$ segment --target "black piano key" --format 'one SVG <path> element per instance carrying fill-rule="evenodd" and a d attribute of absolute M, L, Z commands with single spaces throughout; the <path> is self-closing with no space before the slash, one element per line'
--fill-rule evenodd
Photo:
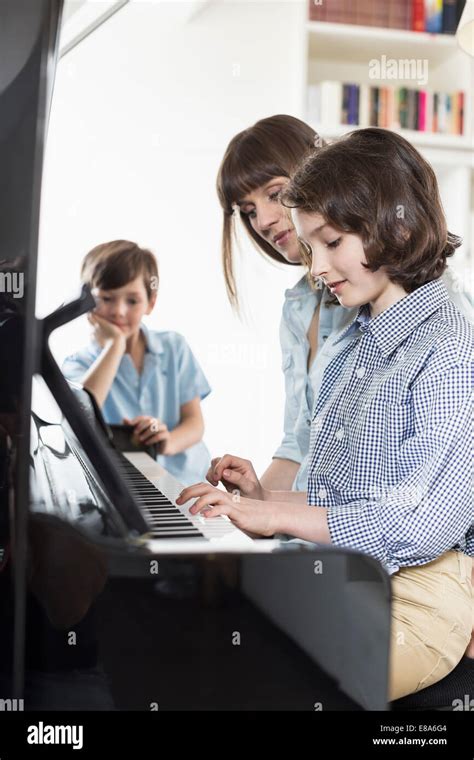
<path fill-rule="evenodd" d="M 163 509 L 156 509 L 145 507 L 143 511 L 144 511 L 151 517 L 169 518 L 173 517 L 180 518 L 185 520 L 189 520 L 189 516 L 182 514 L 179 510 Z"/>
<path fill-rule="evenodd" d="M 160 529 L 154 529 L 150 530 L 150 533 L 153 538 L 161 537 L 176 538 L 197 537 L 201 537 L 203 535 L 198 531 L 185 531 L 179 530 L 175 528 L 171 528 L 167 531 Z"/>
<path fill-rule="evenodd" d="M 167 520 L 163 521 L 159 520 L 155 522 L 155 521 L 150 522 L 151 527 L 154 528 L 158 527 L 169 528 L 173 527 L 174 528 L 187 528 L 188 526 L 183 524 L 180 520 Z"/>
<path fill-rule="evenodd" d="M 149 516 L 145 514 L 145 519 L 149 525 L 155 525 L 162 524 L 172 521 L 180 524 L 184 527 L 192 527 L 193 523 L 186 519 L 183 520 L 179 518 L 179 516 L 172 515 L 168 515 L 163 517 Z"/>
<path fill-rule="evenodd" d="M 202 536 L 201 532 L 197 530 L 191 530 L 185 531 L 181 529 L 171 527 L 167 530 L 160 528 L 151 528 L 149 532 L 154 537 L 186 537 L 190 536 L 197 537 Z"/>
<path fill-rule="evenodd" d="M 149 524 L 162 524 L 174 522 L 176 524 L 189 525 L 189 521 L 185 518 L 180 517 L 179 515 L 177 516 L 165 515 L 167 516 L 149 516 L 148 520 Z"/>
<path fill-rule="evenodd" d="M 185 537 L 200 538 L 205 538 L 202 532 L 194 526 L 188 516 L 183 513 L 147 478 L 131 463 L 127 460 L 121 452 L 115 452 L 118 469 L 129 487 L 150 528 L 150 535 L 154 538 L 181 538 Z"/>

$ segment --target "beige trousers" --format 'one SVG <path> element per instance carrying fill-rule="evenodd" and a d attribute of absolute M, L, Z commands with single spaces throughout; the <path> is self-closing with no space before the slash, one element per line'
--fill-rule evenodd
<path fill-rule="evenodd" d="M 389 673 L 389 699 L 393 700 L 418 691 L 442 679 L 454 669 L 461 659 L 470 641 L 474 614 L 474 599 L 471 579 L 472 559 L 461 552 L 449 551 L 434 561 L 420 566 L 402 568 L 392 576 L 392 616 Z"/>

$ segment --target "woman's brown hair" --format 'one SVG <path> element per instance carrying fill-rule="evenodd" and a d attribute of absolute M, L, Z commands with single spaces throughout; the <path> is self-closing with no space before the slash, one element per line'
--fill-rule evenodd
<path fill-rule="evenodd" d="M 139 247 L 136 243 L 125 240 L 116 240 L 95 246 L 84 258 L 81 269 L 81 279 L 91 287 L 96 287 L 106 290 L 111 290 L 122 287 L 134 280 L 139 276 L 142 276 L 149 300 L 157 289 L 159 280 L 157 262 L 155 257 L 151 251 Z"/>
<path fill-rule="evenodd" d="M 307 154 L 315 148 L 315 141 L 319 139 L 317 133 L 300 119 L 286 115 L 276 115 L 259 121 L 236 135 L 229 144 L 219 169 L 217 180 L 217 192 L 224 214 L 222 240 L 222 258 L 225 281 L 229 300 L 234 307 L 238 307 L 238 299 L 233 262 L 233 239 L 235 232 L 233 228 L 234 205 L 248 193 L 264 185 L 272 179 L 279 176 L 289 177 Z M 266 241 L 261 238 L 253 229 L 247 215 L 240 214 L 243 224 L 254 243 L 260 251 L 275 261 L 288 264 L 286 260 Z"/>
<path fill-rule="evenodd" d="M 282 193 L 282 204 L 308 212 L 318 213 L 338 230 L 357 234 L 361 237 L 369 270 L 376 271 L 383 266 L 391 281 L 399 284 L 409 293 L 424 284 L 441 276 L 446 267 L 446 260 L 461 243 L 461 239 L 448 231 L 434 171 L 428 163 L 410 143 L 398 134 L 385 129 L 369 128 L 354 131 L 337 142 L 314 152 L 300 167 Z"/>

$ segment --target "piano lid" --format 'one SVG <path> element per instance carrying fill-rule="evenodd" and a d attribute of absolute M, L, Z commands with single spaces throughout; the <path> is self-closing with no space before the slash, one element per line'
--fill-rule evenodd
<path fill-rule="evenodd" d="M 52 92 L 62 0 L 3 0 L 0 4 L 0 471 L 4 476 L 0 484 L 0 551 L 9 544 L 11 534 L 16 540 L 11 552 L 15 559 L 14 587 L 15 601 L 14 628 L 14 689 L 19 694 L 23 675 L 27 552 L 27 522 L 29 499 L 29 449 L 31 390 L 32 376 L 36 368 L 38 349 L 35 315 L 35 298 L 40 199 L 44 144 Z M 13 534 L 10 529 L 9 514 L 15 523 Z"/>

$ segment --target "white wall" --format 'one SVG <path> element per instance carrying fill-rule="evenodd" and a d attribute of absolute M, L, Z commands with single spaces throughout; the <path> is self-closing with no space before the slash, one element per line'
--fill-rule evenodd
<path fill-rule="evenodd" d="M 215 191 L 215 178 L 225 147 L 234 134 L 260 118 L 281 112 L 302 116 L 305 54 L 303 42 L 305 2 L 212 2 L 199 16 L 184 24 L 183 2 L 132 2 L 61 60 L 58 67 L 48 139 L 43 192 L 37 310 L 43 316 L 70 295 L 78 283 L 80 260 L 93 245 L 110 239 L 128 238 L 150 247 L 158 256 L 162 284 L 156 309 L 148 321 L 152 328 L 176 330 L 184 334 L 202 364 L 214 391 L 202 405 L 206 421 L 206 441 L 213 455 L 228 451 L 252 458 L 259 472 L 265 468 L 281 437 L 284 398 L 278 339 L 278 326 L 284 289 L 297 281 L 300 271 L 268 265 L 245 240 L 242 256 L 249 317 L 243 324 L 232 313 L 226 299 L 219 252 L 221 217 Z M 85 317 L 54 334 L 51 345 L 58 360 L 88 340 L 88 326 Z"/>

